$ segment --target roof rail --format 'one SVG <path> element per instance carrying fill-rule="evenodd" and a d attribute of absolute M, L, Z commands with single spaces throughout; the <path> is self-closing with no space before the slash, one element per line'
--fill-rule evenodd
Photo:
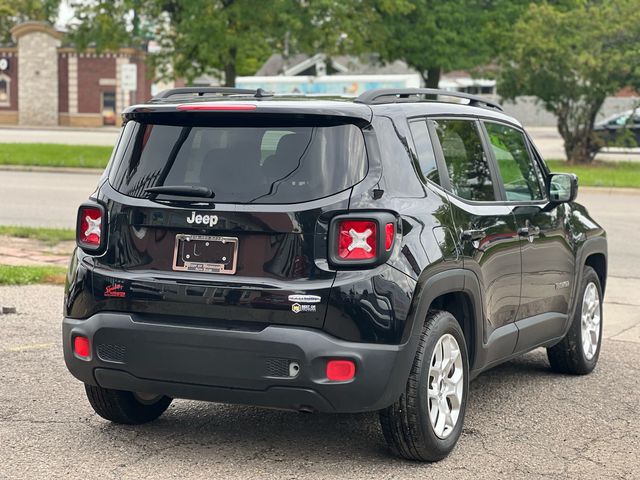
<path fill-rule="evenodd" d="M 183 87 L 164 90 L 156 95 L 150 101 L 155 102 L 166 100 L 173 96 L 186 95 L 190 95 L 198 97 L 202 97 L 206 95 L 215 95 L 219 96 L 230 95 L 246 95 L 258 98 L 274 96 L 273 94 L 260 88 L 256 90 L 250 89 L 244 89 L 229 87 Z"/>
<path fill-rule="evenodd" d="M 396 103 L 406 101 L 413 96 L 424 96 L 428 95 L 437 96 L 445 96 L 470 100 L 468 105 L 499 110 L 504 111 L 500 104 L 484 98 L 462 92 L 427 88 L 406 88 L 404 89 L 377 89 L 366 91 L 356 98 L 355 102 L 361 103 L 369 105 L 373 104 Z M 384 100 L 386 96 L 388 99 Z"/>

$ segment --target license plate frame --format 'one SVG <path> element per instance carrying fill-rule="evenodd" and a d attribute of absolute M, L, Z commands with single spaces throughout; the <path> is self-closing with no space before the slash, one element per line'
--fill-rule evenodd
<path fill-rule="evenodd" d="M 237 237 L 185 234 L 177 234 L 175 240 L 173 263 L 173 270 L 178 271 L 198 272 L 203 273 L 235 274 L 237 268 L 238 246 L 239 241 Z M 210 262 L 196 261 L 192 259 L 191 253 L 185 254 L 185 250 L 184 246 L 187 242 L 194 250 L 200 244 L 203 249 L 209 247 L 211 243 L 215 243 L 217 247 L 229 245 L 231 245 L 230 251 L 233 257 L 227 261 Z"/>

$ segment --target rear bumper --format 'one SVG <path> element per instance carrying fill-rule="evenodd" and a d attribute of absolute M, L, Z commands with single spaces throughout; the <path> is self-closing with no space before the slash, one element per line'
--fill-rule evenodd
<path fill-rule="evenodd" d="M 383 345 L 348 342 L 334 338 L 318 330 L 295 327 L 269 326 L 259 331 L 246 331 L 188 327 L 142 321 L 127 313 L 100 313 L 84 320 L 65 318 L 63 322 L 63 344 L 65 361 L 70 372 L 81 381 L 107 388 L 167 395 L 176 398 L 247 404 L 289 409 L 331 412 L 356 412 L 377 410 L 392 404 L 404 389 L 415 352 L 417 337 L 413 335 L 407 344 L 399 345 Z M 329 382 L 325 376 L 326 363 L 329 358 L 352 359 L 356 365 L 356 377 L 348 382 Z M 90 338 L 91 355 L 87 361 L 78 357 L 72 352 L 72 340 L 77 334 Z M 290 376 L 292 361 L 299 365 L 297 375 Z"/>

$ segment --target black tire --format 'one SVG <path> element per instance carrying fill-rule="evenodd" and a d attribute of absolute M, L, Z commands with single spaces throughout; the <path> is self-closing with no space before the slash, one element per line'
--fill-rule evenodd
<path fill-rule="evenodd" d="M 383 434 L 391 452 L 395 455 L 406 459 L 432 462 L 440 460 L 447 456 L 454 448 L 462 431 L 467 402 L 469 382 L 469 372 L 468 357 L 464 335 L 457 320 L 451 313 L 443 311 L 430 311 L 425 322 L 414 361 L 405 390 L 394 404 L 380 411 L 380 420 Z M 459 415 L 455 426 L 445 439 L 439 438 L 435 432 L 429 417 L 427 389 L 430 381 L 429 376 L 430 365 L 435 348 L 439 340 L 446 334 L 452 335 L 458 344 L 462 359 L 463 377 L 463 389 Z"/>
<path fill-rule="evenodd" d="M 171 398 L 164 396 L 160 396 L 156 399 L 145 401 L 136 397 L 132 392 L 108 389 L 97 386 L 85 384 L 86 395 L 94 411 L 103 418 L 112 422 L 122 424 L 143 424 L 154 420 L 163 414 L 172 402 Z"/>
<path fill-rule="evenodd" d="M 596 366 L 601 348 L 603 319 L 602 310 L 603 295 L 599 277 L 591 267 L 585 265 L 579 291 L 576 298 L 577 306 L 568 332 L 561 342 L 547 349 L 547 354 L 552 370 L 559 373 L 582 375 L 590 373 Z M 587 358 L 583 347 L 582 336 L 582 305 L 586 288 L 591 283 L 595 284 L 598 293 L 600 321 L 597 348 L 591 359 Z"/>

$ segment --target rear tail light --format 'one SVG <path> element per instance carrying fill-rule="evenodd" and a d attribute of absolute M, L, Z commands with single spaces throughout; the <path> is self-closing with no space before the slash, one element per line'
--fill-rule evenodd
<path fill-rule="evenodd" d="M 78 212 L 76 234 L 77 243 L 82 249 L 93 252 L 101 249 L 104 244 L 106 228 L 106 217 L 104 209 L 100 204 L 87 203 L 80 206 Z"/>
<path fill-rule="evenodd" d="M 372 267 L 383 263 L 389 259 L 392 251 L 398 223 L 394 214 L 387 212 L 360 212 L 356 214 L 338 215 L 331 220 L 329 230 L 329 261 L 335 267 Z"/>
<path fill-rule="evenodd" d="M 80 357 L 87 360 L 90 356 L 90 343 L 87 337 L 80 336 L 76 336 L 73 340 L 73 350 L 76 356 Z"/>
<path fill-rule="evenodd" d="M 333 381 L 347 381 L 352 380 L 355 376 L 356 368 L 354 362 L 350 360 L 328 360 L 326 368 L 326 376 L 328 380 Z"/>
<path fill-rule="evenodd" d="M 387 223 L 385 229 L 385 247 L 386 251 L 389 251 L 392 247 L 395 234 L 395 224 L 393 223 Z"/>
<path fill-rule="evenodd" d="M 338 257 L 346 260 L 351 259 L 368 259 L 376 257 L 377 244 L 376 237 L 376 223 L 371 221 L 353 220 L 354 221 L 347 220 L 338 222 L 339 235 L 338 250 Z"/>

